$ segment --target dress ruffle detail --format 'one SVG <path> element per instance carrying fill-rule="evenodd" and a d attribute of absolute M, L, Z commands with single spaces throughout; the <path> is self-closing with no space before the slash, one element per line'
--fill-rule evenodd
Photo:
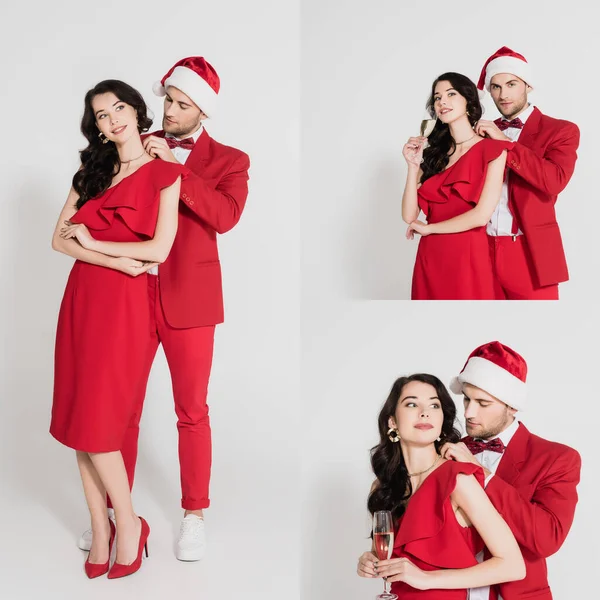
<path fill-rule="evenodd" d="M 456 518 L 449 498 L 456 486 L 457 476 L 462 473 L 469 475 L 473 474 L 483 487 L 484 475 L 481 467 L 470 463 L 447 461 L 428 477 L 410 500 L 401 521 L 394 545 L 394 549 L 401 549 L 403 555 L 410 555 L 432 566 L 439 568 L 466 568 L 477 564 L 472 548 L 465 537 L 456 534 Z M 449 519 L 453 520 L 451 527 L 445 527 Z"/>
<path fill-rule="evenodd" d="M 447 203 L 452 193 L 473 206 L 478 203 L 485 181 L 481 174 L 487 172 L 487 165 L 498 157 L 505 150 L 510 150 L 515 143 L 485 138 L 479 142 L 450 167 L 443 171 L 431 177 L 419 188 L 418 193 L 420 204 L 427 203 Z M 478 182 L 476 186 L 472 186 L 474 182 Z"/>
<path fill-rule="evenodd" d="M 96 198 L 89 200 L 70 220 L 75 223 L 84 223 L 91 231 L 110 230 L 117 215 L 133 233 L 150 238 L 154 237 L 160 202 L 160 191 L 174 183 L 179 175 L 184 179 L 189 175 L 189 169 L 178 163 L 165 162 L 159 158 L 147 163 Z"/>

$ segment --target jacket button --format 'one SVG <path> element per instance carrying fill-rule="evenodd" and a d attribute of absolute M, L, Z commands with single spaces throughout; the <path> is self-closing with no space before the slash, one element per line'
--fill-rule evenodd
<path fill-rule="evenodd" d="M 189 200 L 189 205 L 191 205 L 189 206 L 194 205 L 194 201 L 193 200 Z"/>

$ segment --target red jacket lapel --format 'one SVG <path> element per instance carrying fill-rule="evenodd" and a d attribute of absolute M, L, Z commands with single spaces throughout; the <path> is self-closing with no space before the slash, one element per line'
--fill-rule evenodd
<path fill-rule="evenodd" d="M 522 423 L 519 423 L 519 426 L 508 445 L 499 463 L 496 473 L 501 479 L 510 484 L 514 483 L 520 474 L 520 466 L 525 460 L 527 456 L 530 433 Z"/>

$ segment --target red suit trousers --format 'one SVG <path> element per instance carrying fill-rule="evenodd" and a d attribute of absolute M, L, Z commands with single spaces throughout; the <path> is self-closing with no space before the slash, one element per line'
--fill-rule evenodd
<path fill-rule="evenodd" d="M 149 373 L 159 344 L 163 345 L 171 376 L 179 440 L 179 455 L 182 496 L 181 506 L 187 510 L 197 510 L 209 507 L 209 485 L 211 465 L 211 435 L 207 392 L 212 362 L 215 326 L 174 329 L 167 323 L 160 300 L 160 281 L 158 276 L 148 275 L 148 293 L 151 315 L 150 339 L 145 376 L 141 381 L 136 411 L 129 424 L 121 450 L 130 485 L 133 486 L 138 446 L 139 426 Z"/>
<path fill-rule="evenodd" d="M 526 241 L 523 235 L 517 236 L 488 236 L 489 247 L 493 270 L 496 300 L 558 300 L 558 284 L 540 287 L 534 283 L 531 274 L 533 270 L 529 264 L 530 258 L 526 251 Z"/>

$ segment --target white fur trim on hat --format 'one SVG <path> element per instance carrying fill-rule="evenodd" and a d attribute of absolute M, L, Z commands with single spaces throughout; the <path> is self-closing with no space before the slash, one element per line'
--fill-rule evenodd
<path fill-rule="evenodd" d="M 153 91 L 155 95 L 160 96 L 166 95 L 166 89 L 170 86 L 175 87 L 185 94 L 209 117 L 213 117 L 216 111 L 218 96 L 211 86 L 200 76 L 191 69 L 183 66 L 179 66 L 174 69 L 172 75 L 165 80 L 164 87 L 159 80 L 153 86 Z"/>
<path fill-rule="evenodd" d="M 532 89 L 531 76 L 531 67 L 528 63 L 518 58 L 510 56 L 501 56 L 489 62 L 486 68 L 485 83 L 485 89 L 490 90 L 491 79 L 497 74 L 504 73 L 512 74 L 518 77 L 527 83 Z"/>
<path fill-rule="evenodd" d="M 450 384 L 451 391 L 456 394 L 463 394 L 463 384 L 468 383 L 485 391 L 514 409 L 523 410 L 526 404 L 526 384 L 503 368 L 484 358 L 475 356 L 470 358 L 462 372 L 458 376 L 453 378 Z"/>

